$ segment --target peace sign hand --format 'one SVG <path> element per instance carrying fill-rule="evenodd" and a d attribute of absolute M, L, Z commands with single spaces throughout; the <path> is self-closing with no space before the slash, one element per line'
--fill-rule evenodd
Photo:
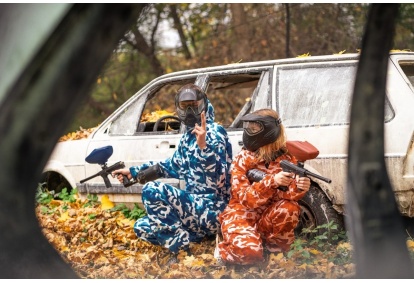
<path fill-rule="evenodd" d="M 197 143 L 200 149 L 202 149 L 206 148 L 206 120 L 205 113 L 204 110 L 201 114 L 201 126 L 200 126 L 196 123 L 194 128 L 192 132 L 191 133 L 196 135 Z"/>

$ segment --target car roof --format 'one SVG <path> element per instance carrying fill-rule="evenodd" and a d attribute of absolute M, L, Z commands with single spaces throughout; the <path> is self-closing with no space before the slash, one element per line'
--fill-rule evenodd
<path fill-rule="evenodd" d="M 279 59 L 271 60 L 257 61 L 241 63 L 233 63 L 225 65 L 221 65 L 208 67 L 198 68 L 174 72 L 160 76 L 159 79 L 167 78 L 179 75 L 185 75 L 197 73 L 202 73 L 215 71 L 237 69 L 241 68 L 258 67 L 273 65 L 292 64 L 302 63 L 319 62 L 337 61 L 350 60 L 358 60 L 360 53 L 348 53 L 346 54 L 320 55 L 318 56 L 303 56 L 292 58 Z M 405 55 L 409 54 L 414 56 L 414 52 L 404 51 L 396 51 L 390 53 L 390 56 L 403 54 Z"/>

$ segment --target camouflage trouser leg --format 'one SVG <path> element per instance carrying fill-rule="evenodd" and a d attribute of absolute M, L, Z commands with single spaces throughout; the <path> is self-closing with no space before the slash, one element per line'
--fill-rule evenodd
<path fill-rule="evenodd" d="M 256 228 L 256 223 L 260 215 L 254 210 L 249 210 L 242 206 L 237 204 L 232 206 L 228 206 L 223 213 L 219 215 L 223 240 L 219 245 L 219 252 L 222 259 L 227 262 L 241 264 L 248 264 L 263 261 L 263 250 L 262 241 L 259 233 Z"/>
<path fill-rule="evenodd" d="M 134 226 L 134 230 L 137 236 L 154 244 L 161 245 L 175 253 L 182 249 L 188 247 L 190 242 L 196 242 L 201 240 L 205 235 L 209 234 L 215 226 L 218 230 L 217 212 L 210 207 L 215 202 L 206 197 L 191 194 L 167 184 L 156 182 L 149 182 L 143 187 L 142 196 L 142 200 L 146 209 L 147 216 L 137 220 Z"/>
<path fill-rule="evenodd" d="M 298 203 L 294 201 L 282 200 L 277 202 L 263 212 L 262 216 L 258 223 L 258 230 L 262 236 L 264 242 L 267 249 L 271 252 L 285 251 L 289 250 L 291 245 L 295 239 L 294 232 L 299 220 L 300 212 L 300 207 Z"/>
<path fill-rule="evenodd" d="M 294 229 L 298 222 L 300 211 L 299 205 L 292 201 L 282 200 L 269 207 L 261 213 L 254 210 L 243 210 L 242 206 L 235 206 L 230 209 L 226 209 L 220 216 L 221 227 L 224 241 L 219 244 L 219 249 L 221 257 L 224 261 L 241 264 L 252 264 L 264 260 L 263 255 L 264 244 L 269 251 L 274 252 L 284 250 L 288 250 L 291 244 L 294 240 Z"/>

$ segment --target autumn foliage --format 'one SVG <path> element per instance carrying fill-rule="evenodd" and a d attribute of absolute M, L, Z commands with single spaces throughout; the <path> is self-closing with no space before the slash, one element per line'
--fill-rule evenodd
<path fill-rule="evenodd" d="M 136 219 L 146 213 L 142 211 L 135 218 L 130 216 L 134 213 L 126 213 L 127 209 L 119 209 L 104 195 L 99 201 L 93 196 L 88 196 L 88 200 L 82 200 L 77 196 L 76 190 L 70 194 L 65 192 L 59 194 L 61 200 L 57 200 L 46 192 L 38 192 L 42 200 L 37 202 L 36 213 L 43 232 L 47 239 L 79 276 L 85 279 L 222 279 L 245 279 L 249 278 L 266 279 L 274 278 L 283 279 L 304 279 L 323 278 L 327 279 L 352 278 L 355 270 L 352 260 L 352 248 L 348 240 L 332 244 L 321 238 L 311 241 L 297 237 L 289 252 L 281 253 L 265 253 L 265 261 L 251 266 L 227 265 L 220 264 L 214 257 L 215 238 L 206 238 L 200 243 L 190 243 L 190 253 L 184 252 L 179 253 L 175 262 L 171 261 L 172 255 L 167 249 L 153 245 L 136 237 L 132 228 Z M 81 139 L 87 138 L 96 128 L 81 129 L 61 137 L 60 141 Z M 155 121 L 160 117 L 171 114 L 164 111 L 156 111 L 144 117 L 144 121 Z M 411 255 L 414 255 L 414 242 L 411 236 L 407 243 Z"/>
<path fill-rule="evenodd" d="M 105 279 L 126 278 L 157 279 L 178 278 L 188 279 L 251 278 L 345 278 L 353 276 L 354 266 L 350 261 L 351 247 L 348 242 L 342 242 L 337 245 L 326 245 L 322 248 L 307 246 L 301 239 L 289 253 L 266 253 L 266 261 L 252 266 L 220 265 L 214 257 L 215 238 L 206 238 L 200 243 L 192 243 L 190 247 L 190 255 L 183 251 L 178 254 L 176 262 L 170 263 L 172 255 L 167 249 L 150 244 L 137 238 L 133 231 L 135 219 L 127 218 L 125 212 L 119 209 L 105 196 L 99 201 L 91 197 L 86 200 L 82 200 L 75 195 L 62 197 L 65 200 L 48 199 L 43 192 L 43 200 L 38 202 L 36 209 L 36 214 L 43 232 L 46 237 L 67 263 L 71 265 L 81 278 L 98 278 Z"/>

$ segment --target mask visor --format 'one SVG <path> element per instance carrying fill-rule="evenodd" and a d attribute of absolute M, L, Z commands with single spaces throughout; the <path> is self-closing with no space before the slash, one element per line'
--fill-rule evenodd
<path fill-rule="evenodd" d="M 250 135 L 255 135 L 263 131 L 264 129 L 264 127 L 262 123 L 255 121 L 244 121 L 243 124 L 243 128 L 249 136 Z"/>

